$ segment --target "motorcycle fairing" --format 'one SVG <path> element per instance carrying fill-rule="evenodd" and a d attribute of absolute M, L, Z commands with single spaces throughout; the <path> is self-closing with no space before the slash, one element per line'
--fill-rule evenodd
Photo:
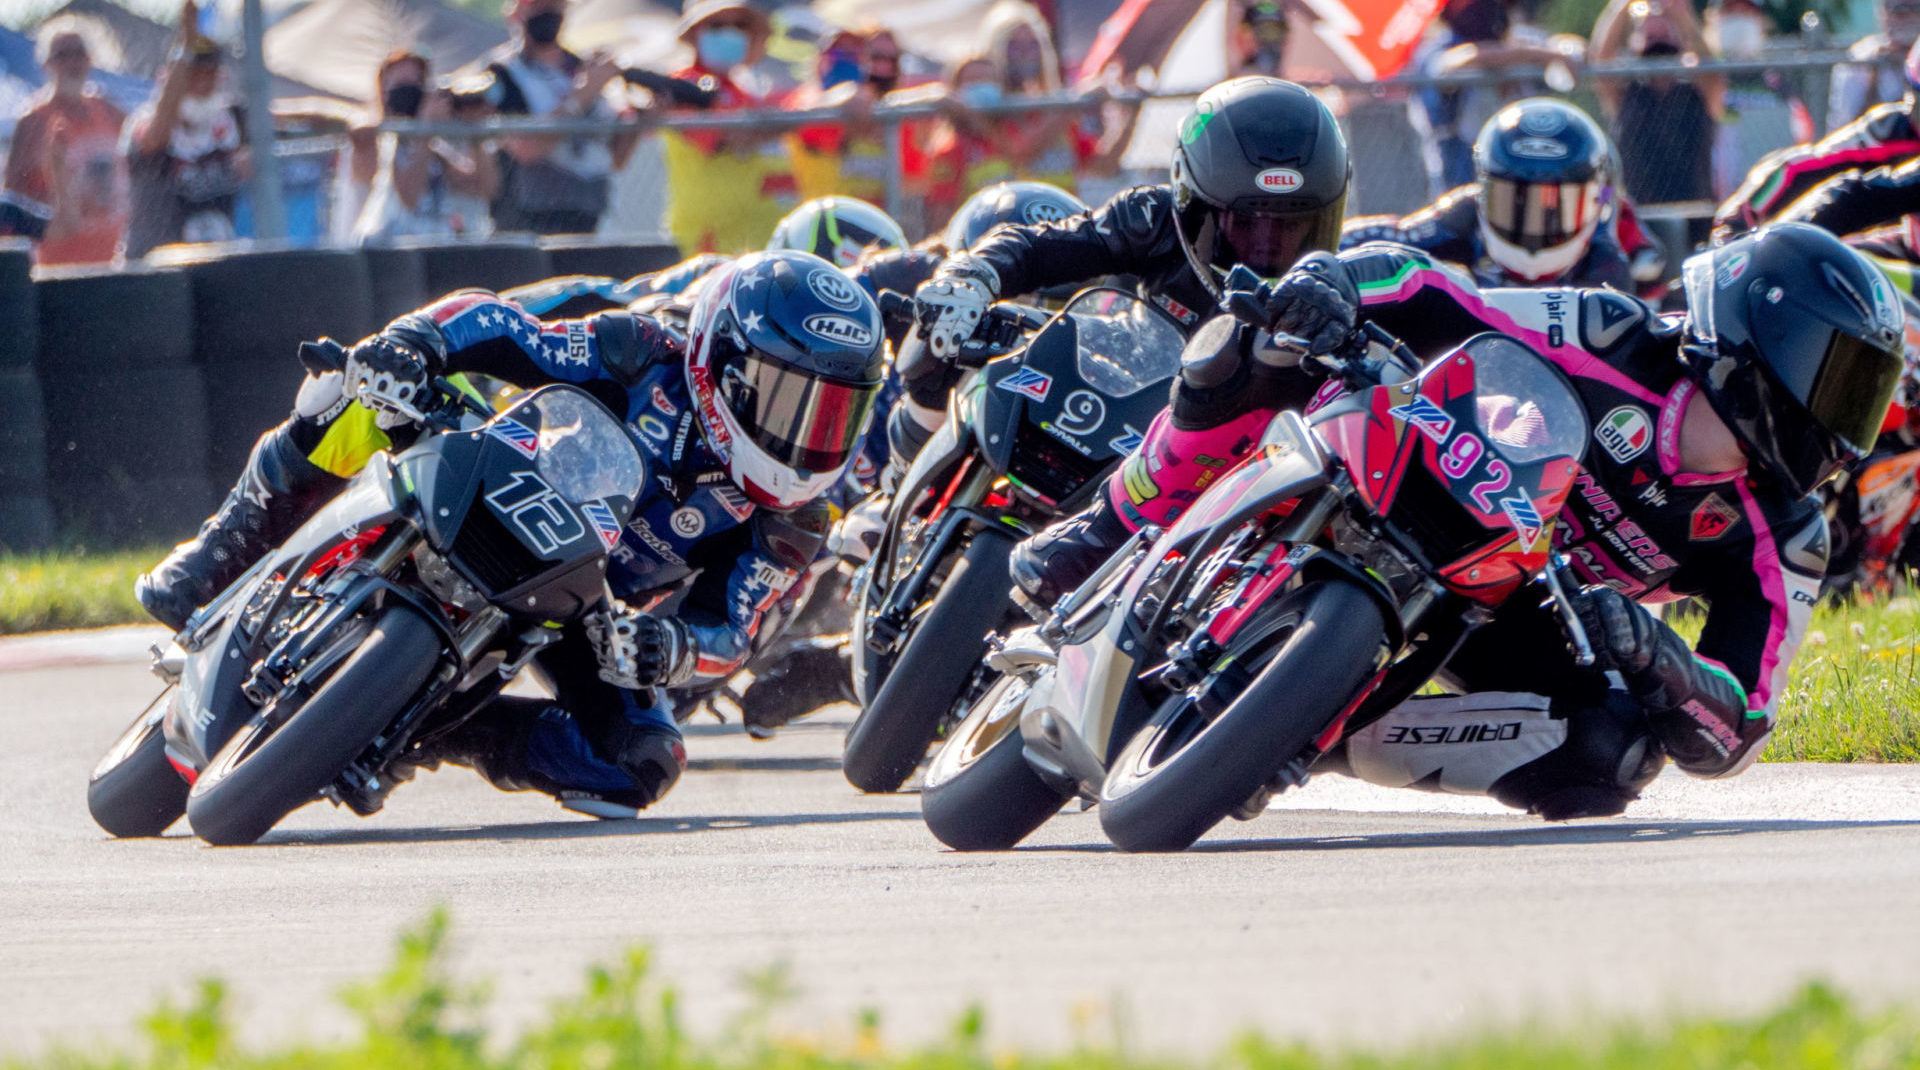
<path fill-rule="evenodd" d="M 378 452 L 335 498 L 319 510 L 251 572 L 243 587 L 224 602 L 223 615 L 209 641 L 186 657 L 165 719 L 164 732 L 169 760 L 187 775 L 203 767 L 234 733 L 258 712 L 242 693 L 242 685 L 254 669 L 253 638 L 240 630 L 239 623 L 267 583 L 372 528 L 388 524 L 402 514 L 406 494 L 396 483 L 390 456 Z"/>
<path fill-rule="evenodd" d="M 1488 345 L 1519 345 L 1501 335 L 1481 335 L 1426 367 L 1417 378 L 1402 384 L 1370 388 L 1348 404 L 1330 405 L 1314 424 L 1351 473 L 1355 489 L 1368 507 L 1408 533 L 1446 587 L 1484 604 L 1497 605 L 1544 566 L 1552 546 L 1552 527 L 1578 472 L 1577 459 L 1551 455 L 1525 464 L 1480 433 L 1480 399 L 1473 354 Z"/>

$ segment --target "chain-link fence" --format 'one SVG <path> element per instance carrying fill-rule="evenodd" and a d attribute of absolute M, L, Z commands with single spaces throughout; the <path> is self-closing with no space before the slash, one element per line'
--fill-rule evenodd
<path fill-rule="evenodd" d="M 1636 60 L 1576 70 L 1512 70 L 1322 86 L 1348 130 L 1354 158 L 1353 213 L 1405 213 L 1467 177 L 1439 144 L 1450 137 L 1469 146 L 1482 121 L 1505 102 L 1544 92 L 1568 97 L 1596 116 L 1618 146 L 1621 186 L 1651 221 L 1673 220 L 1663 237 L 1685 241 L 1763 154 L 1825 133 L 1829 86 L 1845 52 L 1787 48 L 1752 61 L 1688 63 L 1672 60 Z M 763 240 L 771 222 L 805 195 L 834 189 L 833 173 L 849 175 L 846 192 L 882 202 L 916 238 L 944 224 L 925 193 L 924 144 L 947 121 L 941 105 L 879 106 L 852 119 L 840 111 L 643 112 L 624 120 L 497 118 L 478 123 L 397 121 L 381 126 L 380 168 L 400 167 L 408 152 L 430 151 L 457 157 L 484 153 L 500 161 L 508 188 L 521 161 L 501 153 L 500 146 L 541 137 L 565 154 L 638 134 L 637 146 L 608 179 L 603 208 L 586 218 L 604 238 L 623 241 L 676 240 L 687 252 L 704 246 L 731 253 Z M 1095 141 L 1138 108 L 1140 118 L 1118 173 L 1081 171 L 1075 181 L 1090 202 L 1132 183 L 1160 181 L 1189 91 L 1035 98 L 974 111 L 1024 125 L 1067 111 L 1077 120 L 1060 138 Z M 321 247 L 355 243 L 376 230 L 361 225 L 371 189 L 356 186 L 343 134 L 282 128 L 276 146 L 290 244 Z M 486 200 L 468 196 L 462 227 L 412 237 L 489 237 L 505 229 L 488 226 Z M 1017 166 L 980 166 L 956 179 L 963 183 L 1030 175 Z M 802 153 L 815 173 L 808 182 L 795 181 Z M 730 225 L 700 230 L 702 213 Z M 841 158 L 817 150 L 820 142 L 837 145 Z M 428 190 L 445 186 L 437 163 Z"/>

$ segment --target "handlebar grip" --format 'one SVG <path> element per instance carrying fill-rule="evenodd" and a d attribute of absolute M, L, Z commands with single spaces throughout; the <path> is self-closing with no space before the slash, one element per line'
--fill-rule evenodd
<path fill-rule="evenodd" d="M 911 296 L 889 289 L 880 289 L 877 295 L 877 303 L 884 319 L 900 319 L 911 321 L 915 316 L 915 306 Z"/>
<path fill-rule="evenodd" d="M 344 369 L 348 353 L 348 348 L 330 338 L 323 338 L 319 340 L 300 343 L 298 354 L 302 366 L 311 374 L 318 375 Z"/>

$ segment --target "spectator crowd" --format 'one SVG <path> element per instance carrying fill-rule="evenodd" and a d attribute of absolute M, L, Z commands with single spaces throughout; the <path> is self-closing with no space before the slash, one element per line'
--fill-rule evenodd
<path fill-rule="evenodd" d="M 480 60 L 447 71 L 417 42 L 396 41 L 357 102 L 284 96 L 272 108 L 278 131 L 320 135 L 327 147 L 317 169 L 327 190 L 304 241 L 321 244 L 480 240 L 498 233 L 591 234 L 638 224 L 668 235 L 686 251 L 730 252 L 761 245 L 775 222 L 802 200 L 839 193 L 898 208 L 909 233 L 933 233 L 971 192 L 1004 179 L 1041 179 L 1094 199 L 1145 173 L 1126 168 L 1142 113 L 1131 91 L 1155 85 L 1152 69 L 1087 68 L 1085 42 L 1063 45 L 1060 2 L 985 1 L 970 46 L 936 60 L 915 54 L 884 24 L 833 24 L 806 5 L 738 0 L 686 0 L 672 31 L 683 59 L 658 71 L 621 63 L 619 45 L 586 51 L 567 48 L 569 0 L 507 0 L 508 42 Z M 1710 203 L 1729 195 L 1763 153 L 1810 139 L 1910 90 L 1900 63 L 1920 32 L 1920 0 L 1878 0 L 1873 31 L 1819 85 L 1791 69 L 1691 73 L 1700 60 L 1788 56 L 1824 41 L 1816 18 L 1786 25 L 1780 9 L 1745 0 L 1609 0 L 1586 36 L 1552 32 L 1534 0 L 1447 0 L 1414 53 L 1407 75 L 1484 75 L 1398 90 L 1428 198 L 1472 182 L 1474 135 L 1503 104 L 1542 93 L 1569 96 L 1594 112 L 1618 146 L 1618 185 L 1639 204 Z M 87 20 L 58 15 L 34 31 L 41 87 L 12 120 L 0 199 L 0 232 L 30 239 L 42 266 L 133 262 L 166 245 L 229 241 L 251 234 L 248 188 L 260 147 L 250 144 L 231 46 L 218 41 L 192 0 L 183 3 L 174 45 L 144 104 L 128 113 L 95 84 L 103 46 Z M 1225 16 L 1216 77 L 1255 72 L 1301 77 L 1300 48 L 1315 15 L 1303 0 L 1213 0 Z M 798 110 L 809 116 L 782 128 L 680 125 L 642 135 L 645 124 L 613 124 L 648 113 L 696 117 Z M 501 115 L 589 121 L 563 133 L 508 133 L 462 127 Z M 880 106 L 921 105 L 908 120 L 881 121 Z M 1594 73 L 1638 61 L 1646 74 Z M 1414 204 L 1364 204 L 1366 211 L 1409 210 Z M 1016 105 L 1038 96 L 1050 106 L 1024 113 Z M 1710 210 L 1701 209 L 1693 239 L 1704 238 Z M 423 132 L 391 127 L 415 119 Z M 1353 131 L 1364 154 L 1369 132 Z"/>

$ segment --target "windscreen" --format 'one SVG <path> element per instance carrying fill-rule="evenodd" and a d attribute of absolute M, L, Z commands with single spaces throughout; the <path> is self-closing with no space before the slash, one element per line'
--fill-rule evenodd
<path fill-rule="evenodd" d="M 535 429 L 539 439 L 534 468 L 560 494 L 576 504 L 617 495 L 637 500 L 645 478 L 645 466 L 640 452 L 624 425 L 590 396 L 572 387 L 551 386 L 535 392 L 505 414 Z"/>
<path fill-rule="evenodd" d="M 1582 460 L 1589 432 L 1584 406 L 1562 374 L 1524 345 L 1502 336 L 1481 336 L 1468 344 L 1465 351 L 1474 358 L 1478 430 L 1512 463 L 1529 464 L 1554 456 Z"/>
<path fill-rule="evenodd" d="M 1177 372 L 1185 338 L 1168 318 L 1134 296 L 1121 291 L 1101 289 L 1081 294 L 1068 306 L 1067 313 L 1077 329 L 1078 373 L 1090 387 L 1110 397 L 1124 397 L 1166 379 Z"/>

